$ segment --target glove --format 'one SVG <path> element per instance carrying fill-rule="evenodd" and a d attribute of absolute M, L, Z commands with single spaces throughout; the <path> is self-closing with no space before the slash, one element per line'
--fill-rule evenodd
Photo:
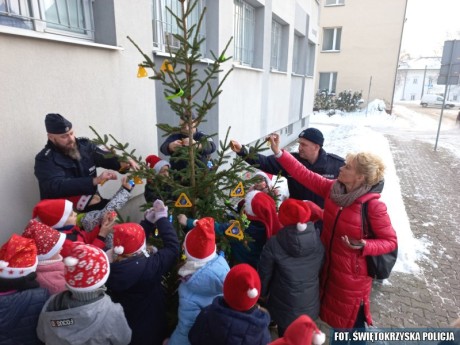
<path fill-rule="evenodd" d="M 165 219 L 168 215 L 168 207 L 164 205 L 163 201 L 162 201 L 158 199 L 153 203 L 154 217 L 154 223 L 159 219 L 164 217 Z"/>
<path fill-rule="evenodd" d="M 153 207 L 145 211 L 144 216 L 145 219 L 151 223 L 155 223 L 155 212 Z"/>

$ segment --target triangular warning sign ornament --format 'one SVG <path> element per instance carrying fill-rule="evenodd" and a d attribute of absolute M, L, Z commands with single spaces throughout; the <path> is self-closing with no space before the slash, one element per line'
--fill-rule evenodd
<path fill-rule="evenodd" d="M 243 184 L 242 182 L 239 182 L 237 186 L 234 188 L 230 194 L 233 197 L 241 197 L 245 195 Z"/>
<path fill-rule="evenodd" d="M 240 225 L 239 221 L 234 221 L 225 231 L 225 235 L 239 239 L 237 240 L 242 240 L 244 237 L 244 235 Z"/>
<path fill-rule="evenodd" d="M 192 204 L 189 199 L 185 193 L 181 193 L 177 200 L 176 199 L 175 206 L 178 207 L 182 207 L 186 208 L 188 207 L 192 207 Z"/>

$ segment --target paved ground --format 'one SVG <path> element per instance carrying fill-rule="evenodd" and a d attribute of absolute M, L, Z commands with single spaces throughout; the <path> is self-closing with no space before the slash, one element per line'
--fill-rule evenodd
<path fill-rule="evenodd" d="M 437 151 L 432 150 L 434 145 L 398 134 L 386 136 L 389 141 L 401 187 L 404 202 L 414 237 L 432 245 L 418 263 L 422 271 L 418 275 L 397 273 L 392 274 L 386 285 L 374 283 L 371 306 L 374 322 L 377 327 L 444 327 L 460 316 L 460 266 L 458 261 L 460 256 L 460 160 L 450 152 L 438 147 Z M 460 145 L 460 131 L 458 144 Z"/>

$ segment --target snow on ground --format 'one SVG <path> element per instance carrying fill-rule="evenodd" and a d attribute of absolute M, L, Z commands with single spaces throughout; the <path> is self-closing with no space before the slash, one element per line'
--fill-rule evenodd
<path fill-rule="evenodd" d="M 397 135 L 407 140 L 416 139 L 426 141 L 434 145 L 438 128 L 439 121 L 431 117 L 409 109 L 402 105 L 395 105 L 392 116 L 381 110 L 385 108 L 383 101 L 375 100 L 368 105 L 367 109 L 352 113 L 344 113 L 338 112 L 331 116 L 322 112 L 311 115 L 309 126 L 319 128 L 325 136 L 324 150 L 345 157 L 348 152 L 371 151 L 380 156 L 386 164 L 385 186 L 381 199 L 386 203 L 393 225 L 398 235 L 399 244 L 398 259 L 394 269 L 396 271 L 408 273 L 419 273 L 419 268 L 416 261 L 426 257 L 432 244 L 425 239 L 415 239 L 411 230 L 401 193 L 399 181 L 388 142 L 384 134 Z M 460 149 L 458 142 L 460 132 L 451 121 L 446 124 L 442 123 L 441 128 L 441 134 L 437 145 L 450 150 L 460 158 Z M 289 146 L 290 151 L 297 151 L 297 145 Z"/>

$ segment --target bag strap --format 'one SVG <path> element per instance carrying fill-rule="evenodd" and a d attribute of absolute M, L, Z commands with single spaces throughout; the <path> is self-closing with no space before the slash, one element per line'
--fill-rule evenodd
<path fill-rule="evenodd" d="M 370 222 L 368 218 L 368 205 L 369 201 L 365 201 L 367 202 L 362 203 L 361 211 L 362 221 L 362 226 L 363 238 L 375 238 L 375 235 L 372 229 Z"/>

